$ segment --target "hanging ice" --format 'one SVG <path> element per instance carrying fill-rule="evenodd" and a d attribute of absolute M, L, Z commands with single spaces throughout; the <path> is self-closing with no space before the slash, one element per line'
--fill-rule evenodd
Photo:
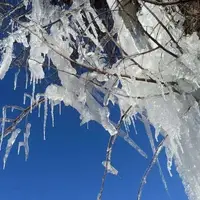
<path fill-rule="evenodd" d="M 20 150 L 22 146 L 24 147 L 25 151 L 25 160 L 27 161 L 29 153 L 29 146 L 28 139 L 29 141 L 30 131 L 31 125 L 29 122 L 26 126 L 26 130 L 24 134 L 24 141 L 23 142 L 19 142 L 18 147 L 18 155 L 20 152 Z"/>
<path fill-rule="evenodd" d="M 15 73 L 14 82 L 14 90 L 16 90 L 17 84 L 18 75 L 20 71 L 19 71 Z"/>
<path fill-rule="evenodd" d="M 45 95 L 44 109 L 44 115 L 43 130 L 43 137 L 45 141 L 46 139 L 46 125 L 48 113 L 48 100 L 46 96 Z"/>
<path fill-rule="evenodd" d="M 51 113 L 52 123 L 52 127 L 54 127 L 54 102 L 52 101 L 50 101 L 51 107 Z"/>
<path fill-rule="evenodd" d="M 4 136 L 5 125 L 6 121 L 6 107 L 5 105 L 2 109 L 2 116 L 1 131 L 0 146 L 0 151 L 1 149 L 1 148 Z"/>
<path fill-rule="evenodd" d="M 62 102 L 60 100 L 59 105 L 59 115 L 63 114 L 62 113 Z"/>
<path fill-rule="evenodd" d="M 26 103 L 27 96 L 30 100 L 31 103 L 32 97 L 32 96 L 26 93 L 24 93 L 24 94 L 23 104 L 27 104 Z"/>
<path fill-rule="evenodd" d="M 15 142 L 16 139 L 18 135 L 21 131 L 21 129 L 17 129 L 13 131 L 9 139 L 8 140 L 6 148 L 6 150 L 3 160 L 3 169 L 5 169 L 6 164 L 10 151 L 12 147 Z"/>

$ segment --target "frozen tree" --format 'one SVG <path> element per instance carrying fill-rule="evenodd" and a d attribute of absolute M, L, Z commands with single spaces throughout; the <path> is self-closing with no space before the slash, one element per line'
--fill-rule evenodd
<path fill-rule="evenodd" d="M 112 147 L 118 135 L 139 152 L 142 156 L 146 157 L 145 153 L 129 136 L 129 126 L 135 126 L 135 119 L 141 120 L 144 124 L 154 156 L 141 182 L 141 186 L 138 193 L 138 199 L 141 198 L 142 189 L 149 172 L 154 164 L 158 164 L 161 176 L 166 189 L 167 188 L 158 159 L 159 152 L 164 148 L 168 159 L 167 166 L 170 176 L 173 159 L 184 186 L 190 200 L 200 200 L 200 113 L 199 107 L 200 93 L 200 38 L 200 4 L 199 0 L 104 0 L 100 1 L 94 0 L 22 0 L 0 1 L 0 18 L 1 32 L 0 48 L 1 52 L 0 77 L 2 81 L 9 69 L 13 66 L 20 68 L 14 79 L 14 89 L 16 88 L 18 75 L 22 69 L 26 71 L 26 88 L 28 84 L 32 84 L 32 93 L 24 95 L 24 100 L 30 98 L 30 105 L 26 108 L 15 106 L 6 106 L 2 108 L 1 129 L 1 143 L 10 135 L 4 159 L 4 166 L 15 139 L 20 132 L 18 126 L 33 110 L 44 104 L 44 139 L 46 138 L 45 129 L 49 102 L 51 110 L 52 126 L 54 122 L 54 106 L 58 105 L 73 106 L 80 114 L 81 125 L 92 120 L 102 125 L 110 135 L 107 151 L 106 160 L 102 163 L 106 169 L 102 179 L 102 186 L 97 198 L 101 200 L 106 173 L 119 174 L 112 162 Z M 42 94 L 37 92 L 34 86 L 47 77 L 47 72 L 56 73 L 56 81 L 50 81 Z M 118 105 L 121 114 L 118 123 L 111 121 L 110 116 L 111 111 L 110 103 Z M 28 141 L 31 126 L 28 122 L 24 136 L 24 141 L 19 143 L 19 147 L 24 146 L 27 160 L 29 150 Z M 14 119 L 9 119 L 7 113 L 8 109 L 20 110 L 20 114 Z M 162 143 L 158 144 L 158 135 L 163 137 Z M 155 127 L 155 133 L 151 133 L 151 126 Z"/>

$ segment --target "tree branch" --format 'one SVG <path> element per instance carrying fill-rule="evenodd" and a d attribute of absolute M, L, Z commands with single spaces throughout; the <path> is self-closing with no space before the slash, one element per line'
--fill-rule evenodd
<path fill-rule="evenodd" d="M 35 101 L 31 106 L 29 106 L 22 111 L 20 115 L 18 115 L 18 117 L 12 121 L 12 124 L 7 128 L 6 129 L 4 132 L 5 133 L 2 133 L 4 136 L 5 137 L 11 133 L 16 127 L 31 111 L 32 110 L 37 107 L 37 106 L 45 101 L 45 98 L 41 98 L 39 101 Z"/>
<path fill-rule="evenodd" d="M 161 2 L 154 0 L 142 0 L 142 1 L 156 5 L 161 6 L 167 6 L 171 5 L 182 4 L 194 1 L 197 1 L 195 0 L 181 0 L 169 2 Z"/>

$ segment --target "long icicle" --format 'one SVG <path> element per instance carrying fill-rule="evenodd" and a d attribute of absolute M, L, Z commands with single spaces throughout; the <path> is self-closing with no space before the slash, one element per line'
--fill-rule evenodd
<path fill-rule="evenodd" d="M 45 95 L 44 99 L 45 97 L 44 108 L 44 117 L 43 132 L 43 137 L 45 141 L 46 139 L 46 126 L 48 111 L 48 99 Z"/>
<path fill-rule="evenodd" d="M 4 106 L 2 110 L 2 121 L 1 128 L 2 126 L 1 132 L 0 145 L 0 151 L 1 149 L 2 143 L 3 141 L 5 128 L 6 116 L 6 107 Z"/>

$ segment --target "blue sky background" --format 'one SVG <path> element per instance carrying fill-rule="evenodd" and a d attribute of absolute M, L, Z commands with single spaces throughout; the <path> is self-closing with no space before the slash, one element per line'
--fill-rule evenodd
<path fill-rule="evenodd" d="M 81 127 L 78 113 L 72 108 L 63 106 L 61 116 L 58 115 L 58 108 L 55 109 L 55 127 L 51 128 L 51 118 L 49 113 L 47 128 L 47 140 L 43 141 L 43 106 L 41 110 L 41 118 L 37 118 L 37 110 L 28 118 L 32 125 L 31 130 L 31 135 L 29 140 L 30 148 L 30 154 L 27 162 L 24 161 L 24 151 L 22 150 L 19 156 L 17 154 L 17 144 L 15 144 L 8 159 L 6 169 L 2 170 L 2 163 L 6 142 L 4 140 L 4 149 L 0 153 L 0 200 L 95 200 L 100 188 L 103 173 L 104 169 L 101 163 L 105 159 L 105 155 L 109 134 L 99 125 L 93 122 L 89 122 L 89 130 L 86 125 Z M 120 138 L 117 141 L 113 150 L 113 166 L 118 169 L 120 177 L 111 175 L 107 175 L 103 196 L 103 200 L 132 200 L 136 198 L 141 178 L 151 159 L 152 154 L 143 125 L 137 121 L 138 136 L 131 130 L 131 136 L 147 153 L 150 158 L 146 159 L 143 158 Z M 142 200 L 186 200 L 187 198 L 180 180 L 173 167 L 173 178 L 170 177 L 166 169 L 166 158 L 163 151 L 160 158 L 169 189 L 170 197 L 167 195 L 158 172 L 158 168 L 156 165 L 151 172 L 143 191 Z M 16 92 L 13 89 L 13 83 L 15 70 L 11 70 L 6 76 L 4 80 L 0 81 L 0 89 L 1 93 L 0 100 L 0 106 L 9 105 L 23 105 L 23 94 L 25 90 L 25 77 L 23 71 L 19 76 Z M 19 126 L 24 130 L 24 122 Z M 22 133 L 17 140 L 22 140 Z M 117 116 L 117 109 L 113 114 Z M 28 91 L 31 92 L 31 85 Z M 42 90 L 41 86 L 37 89 Z M 10 116 L 15 115 L 12 112 Z"/>

